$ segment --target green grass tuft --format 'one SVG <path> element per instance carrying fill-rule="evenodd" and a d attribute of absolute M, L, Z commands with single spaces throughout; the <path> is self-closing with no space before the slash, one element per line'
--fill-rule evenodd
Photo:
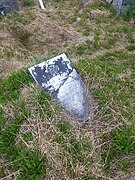
<path fill-rule="evenodd" d="M 117 107 L 115 104 L 115 110 L 119 115 L 118 119 L 123 117 L 129 119 L 127 120 L 133 121 L 134 119 L 134 112 L 132 106 L 133 106 L 134 92 L 134 61 L 135 55 L 126 53 L 123 51 L 115 51 L 113 52 L 104 54 L 94 59 L 83 59 L 79 61 L 77 65 L 78 71 L 82 72 L 82 77 L 84 77 L 84 81 L 86 76 L 87 76 L 87 80 L 89 76 L 88 84 L 94 83 L 94 87 L 92 87 L 92 93 L 95 99 L 97 99 L 100 104 L 104 105 L 107 103 L 109 105 L 116 103 Z M 122 109 L 124 105 L 125 109 Z M 112 112 L 109 117 L 112 118 L 111 116 Z"/>
<path fill-rule="evenodd" d="M 51 97 L 50 93 L 46 92 L 43 90 L 42 89 L 39 93 L 38 102 L 42 107 L 42 108 L 47 116 L 50 117 L 51 117 L 53 113 L 52 112 L 52 108 L 49 106 L 51 106 L 50 102 L 52 98 Z M 41 109 L 40 107 L 39 111 L 39 113 Z M 42 115 L 42 110 L 41 113 Z"/>
<path fill-rule="evenodd" d="M 22 4 L 25 6 L 34 6 L 35 5 L 35 1 L 33 0 L 21 0 Z"/>
<path fill-rule="evenodd" d="M 85 36 L 89 36 L 90 34 L 90 32 L 89 31 L 86 31 L 83 33 Z"/>
<path fill-rule="evenodd" d="M 0 105 L 0 130 L 5 122 L 4 111 L 2 107 Z"/>
<path fill-rule="evenodd" d="M 71 128 L 69 123 L 67 122 L 62 122 L 57 124 L 57 128 L 64 134 L 70 131 Z"/>
<path fill-rule="evenodd" d="M 26 179 L 30 180 L 37 179 L 42 179 L 46 172 L 46 158 L 43 158 L 39 152 L 37 151 L 30 151 L 25 149 L 21 149 L 20 151 L 19 149 L 18 155 L 18 159 L 22 159 L 15 165 L 14 164 L 14 169 L 18 170 L 19 168 L 20 170 L 20 175 L 18 179 L 21 180 Z"/>
<path fill-rule="evenodd" d="M 130 45 L 126 47 L 128 48 L 127 49 L 130 51 L 134 51 L 135 49 L 135 45 Z"/>
<path fill-rule="evenodd" d="M 16 99 L 18 98 L 20 94 L 20 90 L 24 85 L 28 85 L 29 83 L 33 81 L 33 80 L 28 71 L 29 70 L 20 70 L 22 71 L 12 73 L 12 74 L 8 76 L 6 80 L 2 79 L 0 79 L 0 91 L 1 89 L 0 94 L 0 101 L 1 103 L 5 103 L 10 100 L 12 99 Z"/>
<path fill-rule="evenodd" d="M 115 151 L 116 153 L 121 154 L 127 154 L 131 152 L 134 152 L 135 150 L 135 144 L 134 137 L 133 137 L 135 134 L 135 126 L 126 126 L 119 129 L 119 130 L 114 132 L 113 134 L 112 141 L 112 147 Z"/>
<path fill-rule="evenodd" d="M 120 127 L 112 133 L 111 138 L 112 139 L 111 142 L 110 146 L 107 146 L 105 152 L 103 156 L 104 162 L 105 164 L 104 169 L 107 173 L 110 168 L 110 164 L 113 160 L 117 158 L 118 159 L 124 155 L 124 156 L 128 156 L 132 153 L 135 153 L 135 143 L 134 139 L 135 133 L 135 126 L 133 125 L 127 126 L 129 125 L 125 125 L 125 126 Z M 125 159 L 127 160 L 123 160 L 118 162 L 118 166 L 120 166 L 125 172 L 127 169 L 128 165 L 130 162 L 130 158 Z M 110 138 L 108 135 L 107 136 Z"/>
<path fill-rule="evenodd" d="M 76 51 L 77 49 L 77 54 L 81 55 L 84 54 L 85 50 L 86 50 L 84 46 L 84 45 L 81 44 L 77 46 Z"/>
<path fill-rule="evenodd" d="M 13 123 L 8 123 L 3 127 L 5 128 L 1 131 L 0 138 L 0 152 L 3 157 L 9 161 L 14 161 L 13 165 L 11 162 L 11 166 L 10 168 L 14 171 L 18 171 L 19 169 L 20 174 L 18 178 L 19 179 L 30 179 L 28 180 L 37 179 L 41 179 L 44 174 L 45 174 L 46 170 L 46 159 L 43 157 L 41 155 L 38 151 L 32 151 L 24 149 L 20 149 L 15 146 L 15 140 L 18 133 L 21 125 L 27 118 L 29 114 L 27 111 L 25 104 L 23 101 L 18 101 L 16 104 L 16 114 L 17 112 L 15 119 L 11 122 Z M 28 140 L 28 135 L 27 138 Z"/>
<path fill-rule="evenodd" d="M 23 137 L 24 141 L 28 142 L 33 140 L 33 136 L 31 132 L 27 132 L 23 134 Z"/>

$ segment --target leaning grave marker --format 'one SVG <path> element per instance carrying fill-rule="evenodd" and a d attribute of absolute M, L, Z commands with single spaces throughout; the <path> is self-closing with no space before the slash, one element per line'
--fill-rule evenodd
<path fill-rule="evenodd" d="M 65 54 L 64 53 L 60 55 L 48 60 L 29 68 L 29 70 L 32 76 L 37 83 L 46 91 L 50 92 L 55 99 L 67 110 L 74 116 L 82 120 L 86 117 L 90 110 L 86 101 L 85 92 L 85 87 L 79 75 L 76 71 Z"/>

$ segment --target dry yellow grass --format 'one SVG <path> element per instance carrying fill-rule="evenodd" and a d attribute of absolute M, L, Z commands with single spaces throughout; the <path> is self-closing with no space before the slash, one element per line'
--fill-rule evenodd
<path fill-rule="evenodd" d="M 114 25 L 111 26 L 111 12 L 104 7 L 96 6 L 90 6 L 94 3 L 99 5 L 100 1 L 91 1 L 88 5 L 87 11 L 79 7 L 79 0 L 74 1 L 67 1 L 63 4 L 56 3 L 53 1 L 46 1 L 47 8 L 44 12 L 37 6 L 30 8 L 20 6 L 20 12 L 9 17 L 4 17 L 0 26 L 0 44 L 1 48 L 0 61 L 0 68 L 2 71 L 2 76 L 4 77 L 8 75 L 13 71 L 18 71 L 24 67 L 27 67 L 34 64 L 34 56 L 39 55 L 43 57 L 51 57 L 61 53 L 66 52 L 75 66 L 80 59 L 92 59 L 105 54 L 108 52 L 110 53 L 116 50 L 123 50 L 130 54 L 134 54 L 134 52 L 130 53 L 124 49 L 129 45 L 127 32 L 118 32 L 120 28 L 125 31 L 126 27 L 130 25 L 132 29 L 133 27 L 132 21 L 128 22 L 121 20 L 114 19 Z M 21 95 L 31 115 L 27 119 L 21 127 L 16 139 L 16 146 L 22 146 L 31 149 L 38 149 L 43 156 L 47 156 L 48 164 L 46 177 L 42 178 L 48 180 L 72 179 L 77 180 L 83 178 L 92 176 L 106 178 L 110 180 L 119 179 L 124 180 L 125 179 L 133 180 L 135 176 L 133 170 L 131 170 L 131 176 L 126 175 L 122 172 L 115 169 L 108 175 L 104 174 L 102 169 L 104 165 L 102 160 L 103 146 L 109 142 L 102 142 L 101 134 L 111 132 L 124 123 L 128 124 L 132 124 L 130 120 L 122 115 L 115 107 L 117 105 L 113 97 L 110 99 L 110 103 L 105 103 L 101 109 L 98 101 L 92 99 L 88 90 L 88 100 L 92 101 L 93 105 L 92 114 L 87 118 L 85 123 L 79 123 L 77 119 L 71 117 L 69 113 L 64 111 L 55 101 L 47 101 L 49 108 L 46 110 L 52 113 L 48 116 L 45 110 L 46 107 L 38 102 L 39 98 L 40 88 L 34 83 L 21 89 Z M 102 76 L 98 78 L 98 82 L 95 81 L 96 77 L 90 77 L 84 73 L 85 77 L 84 79 L 88 88 L 95 89 L 99 87 L 101 88 L 104 81 L 105 72 L 102 72 L 103 78 Z M 7 120 L 12 121 L 15 111 L 12 102 L 3 107 L 5 114 Z M 83 143 L 78 145 L 81 146 L 85 141 L 89 144 L 84 151 L 79 147 L 81 149 L 77 155 L 71 152 L 73 145 L 71 142 L 71 137 L 77 144 L 81 142 Z M 130 69 L 118 74 L 117 80 L 124 81 L 131 78 L 132 73 Z M 59 124 L 64 122 L 69 123 L 70 129 L 69 127 L 68 132 L 64 133 L 58 128 L 58 123 Z M 76 50 L 79 43 L 85 47 L 85 53 L 81 55 L 76 54 Z M 1 164 L 4 164 L 6 173 L 5 179 L 11 179 L 12 172 L 8 171 L 8 167 L 6 170 L 6 162 L 0 159 Z M 24 138 L 24 134 L 26 134 L 31 132 L 33 139 L 28 141 Z M 97 48 L 95 42 L 95 34 L 100 34 Z M 84 33 L 86 31 L 90 31 L 90 35 L 85 37 Z M 81 18 L 81 23 L 75 20 L 79 17 Z M 17 180 L 19 172 L 14 173 Z M 108 43 L 108 40 L 111 36 L 114 37 Z M 85 69 L 81 69 L 82 75 Z M 85 42 L 90 42 L 90 45 L 89 45 Z M 111 115 L 108 113 L 108 109 L 111 113 Z M 115 30 L 115 34 L 111 32 Z M 117 120 L 119 116 L 121 119 Z"/>

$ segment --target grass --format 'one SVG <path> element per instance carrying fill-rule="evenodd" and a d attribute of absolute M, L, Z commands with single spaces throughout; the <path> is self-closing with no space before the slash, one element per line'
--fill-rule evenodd
<path fill-rule="evenodd" d="M 38 151 L 32 151 L 22 148 L 20 149 L 15 146 L 15 139 L 19 131 L 20 125 L 21 125 L 23 121 L 25 121 L 28 115 L 28 113 L 25 107 L 25 105 L 23 101 L 19 101 L 21 102 L 17 102 L 17 108 L 22 111 L 20 113 L 20 110 L 18 116 L 17 114 L 14 120 L 11 124 L 5 124 L 4 128 L 1 133 L 0 136 L 0 151 L 1 155 L 9 161 L 12 162 L 13 160 L 14 162 L 13 164 L 11 163 L 10 169 L 15 172 L 18 171 L 19 173 L 18 179 L 31 179 L 36 178 L 40 179 L 41 177 L 45 172 L 45 160 L 40 154 Z"/>
<path fill-rule="evenodd" d="M 34 6 L 35 5 L 35 1 L 33 0 L 21 0 L 22 4 L 25 6 Z"/>
<path fill-rule="evenodd" d="M 25 85 L 27 85 L 31 82 L 33 81 L 30 75 L 29 74 L 28 70 L 24 69 L 26 70 L 19 71 L 18 73 L 13 73 L 10 75 L 9 76 L 6 80 L 2 79 L 1 78 L 0 90 L 1 88 L 0 95 L 0 101 L 1 103 L 5 103 L 10 100 L 18 98 L 20 93 L 21 88 Z"/>
<path fill-rule="evenodd" d="M 52 117 L 50 116 L 54 113 L 52 113 L 52 109 L 50 109 L 50 107 L 51 95 L 48 93 L 44 92 L 44 90 L 41 90 L 39 94 L 38 101 L 38 102 L 41 106 L 43 109 L 45 113 L 48 117 Z M 42 115 L 42 110 L 41 113 Z"/>
<path fill-rule="evenodd" d="M 33 140 L 33 136 L 31 132 L 27 132 L 23 134 L 23 137 L 24 141 L 29 142 L 27 141 L 32 141 Z"/>
<path fill-rule="evenodd" d="M 132 158 L 130 157 L 128 157 L 128 155 L 133 153 L 134 155 L 135 149 L 134 135 L 135 133 L 135 126 L 133 125 L 127 126 L 129 125 L 124 125 L 126 126 L 119 127 L 119 129 L 112 132 L 112 134 L 110 138 L 109 135 L 107 135 L 108 137 L 104 138 L 107 139 L 107 138 L 111 139 L 111 143 L 108 148 L 107 146 L 103 157 L 105 163 L 104 167 L 106 171 L 110 170 L 111 166 L 110 165 L 113 160 L 117 161 L 118 156 L 119 157 L 122 157 L 123 155 L 127 156 L 126 160 L 119 160 L 118 163 L 118 167 L 125 172 L 127 172 L 128 168 L 134 165 L 131 162 Z M 105 135 L 103 136 L 105 137 Z"/>
<path fill-rule="evenodd" d="M 87 179 L 95 180 L 100 179 L 127 179 L 127 173 L 129 178 L 133 179 L 134 163 L 134 151 L 135 147 L 134 138 L 134 134 L 135 130 L 134 125 L 134 62 L 135 57 L 134 52 L 134 47 L 135 39 L 134 34 L 135 30 L 133 18 L 126 20 L 121 17 L 116 16 L 114 9 L 107 4 L 104 0 L 99 1 L 97 0 L 89 2 L 83 9 L 80 9 L 78 0 L 72 1 L 57 0 L 53 2 L 46 0 L 46 7 L 51 10 L 45 12 L 37 11 L 37 7 L 32 8 L 26 7 L 20 11 L 7 17 L 2 17 L 0 27 L 0 38 L 2 45 L 2 52 L 0 56 L 2 60 L 2 76 L 0 80 L 0 148 L 2 168 L 0 168 L 0 178 L 23 179 L 74 179 L 78 180 Z M 89 117 L 87 122 L 83 124 L 79 124 L 71 118 L 69 114 L 62 110 L 51 97 L 49 93 L 45 92 L 36 86 L 27 69 L 24 69 L 10 73 L 13 70 L 21 68 L 23 63 L 36 64 L 48 59 L 53 56 L 61 53 L 62 50 L 67 53 L 75 67 L 92 94 L 94 110 L 92 117 Z M 31 1 L 25 1 L 28 6 L 32 6 Z M 81 18 L 79 22 L 75 22 L 77 18 Z M 31 57 L 33 57 L 33 61 L 30 62 Z"/>
<path fill-rule="evenodd" d="M 4 111 L 2 107 L 0 107 L 0 127 L 2 127 L 5 121 L 4 115 Z"/>
<path fill-rule="evenodd" d="M 15 27 L 19 27 L 21 25 L 25 26 L 26 25 L 30 24 L 34 19 L 35 21 L 36 15 L 29 11 L 28 11 L 26 12 L 24 13 L 26 14 L 19 12 L 20 13 L 16 12 L 11 15 L 13 16 L 8 16 L 6 20 L 7 22 L 4 26 L 8 28 L 10 30 L 15 30 Z"/>
<path fill-rule="evenodd" d="M 134 17 L 135 19 L 135 0 L 133 0 L 132 3 L 128 9 L 128 11 L 127 12 L 122 14 L 124 19 L 127 20 L 131 19 L 132 17 L 135 23 Z"/>
<path fill-rule="evenodd" d="M 63 134 L 67 133 L 70 129 L 70 126 L 68 122 L 61 122 L 63 123 L 58 123 L 57 126 L 61 133 L 62 132 Z"/>
<path fill-rule="evenodd" d="M 0 152 L 3 157 L 7 160 L 11 162 L 11 164 L 12 165 L 7 168 L 9 168 L 14 172 L 18 172 L 18 179 L 39 179 L 45 174 L 46 166 L 46 158 L 42 157 L 39 151 L 37 150 L 30 150 L 21 147 L 21 149 L 16 147 L 16 141 L 15 141 L 21 125 L 30 115 L 30 114 L 27 109 L 26 106 L 25 102 L 21 99 L 20 98 L 20 89 L 31 82 L 32 82 L 32 79 L 26 69 L 23 70 L 19 72 L 13 73 L 6 79 L 1 79 L 1 93 L 0 95 L 1 103 L 7 103 L 10 101 L 12 101 L 14 109 L 15 116 L 15 120 L 13 118 L 11 123 L 6 122 L 5 112 L 1 106 L 0 111 L 0 121 L 1 125 L 0 144 Z M 32 140 L 32 137 L 30 133 L 28 135 L 28 133 L 24 135 L 24 139 L 28 141 L 28 140 Z M 8 92 L 8 97 L 7 95 Z"/>
<path fill-rule="evenodd" d="M 111 107 L 115 109 L 118 113 L 120 117 L 124 116 L 127 120 L 128 121 L 133 121 L 134 119 L 133 102 L 133 96 L 134 86 L 133 88 L 134 80 L 134 60 L 135 56 L 125 53 L 122 51 L 117 51 L 112 53 L 108 53 L 102 56 L 100 56 L 95 59 L 91 60 L 87 59 L 83 60 L 83 59 L 79 61 L 78 65 L 79 71 L 83 71 L 84 76 L 88 76 L 89 74 L 91 78 L 89 78 L 89 83 L 91 83 L 90 79 L 91 80 L 93 81 L 93 76 L 94 78 L 94 83 L 96 88 L 92 88 L 93 94 L 97 100 L 98 99 L 102 104 L 106 104 Z M 126 73 L 126 76 L 122 76 L 125 75 L 122 73 L 128 72 L 128 71 L 130 67 L 130 74 Z M 115 107 L 114 104 L 118 104 Z M 125 109 L 122 108 L 124 105 Z"/>
<path fill-rule="evenodd" d="M 135 49 L 135 45 L 130 45 L 126 47 L 128 48 L 127 49 L 130 51 L 134 51 Z"/>
<path fill-rule="evenodd" d="M 95 85 L 91 87 L 93 95 L 98 101 L 100 105 L 98 110 L 104 108 L 107 104 L 107 108 L 105 111 L 106 116 L 105 121 L 109 123 L 109 124 L 114 123 L 114 119 L 118 120 L 114 126 L 116 126 L 121 122 L 124 124 L 128 122 L 134 123 L 134 112 L 133 108 L 134 98 L 134 86 L 132 86 L 134 83 L 134 58 L 135 58 L 134 54 L 129 54 L 122 51 L 114 51 L 116 52 L 107 53 L 103 55 L 99 56 L 94 59 L 81 59 L 77 65 L 78 71 L 82 72 L 82 76 L 87 78 L 86 83 Z M 106 173 L 113 171 L 113 166 L 118 169 L 128 173 L 130 167 L 133 167 L 133 156 L 135 148 L 134 137 L 135 130 L 134 125 L 127 125 L 120 127 L 116 130 L 110 132 L 113 134 L 107 134 L 108 138 L 104 142 L 108 142 L 102 149 L 104 151 L 103 155 L 104 163 L 104 169 Z M 127 157 L 126 159 L 122 159 L 123 156 Z M 127 71 L 130 69 L 130 72 Z"/>
<path fill-rule="evenodd" d="M 90 40 L 86 40 L 86 43 L 89 47 L 91 45 L 91 41 Z"/>
<path fill-rule="evenodd" d="M 85 36 L 89 36 L 90 34 L 90 32 L 89 31 L 86 31 L 83 33 Z"/>
<path fill-rule="evenodd" d="M 64 155 L 68 161 L 67 160 L 68 165 L 67 168 L 67 173 L 70 178 L 75 178 L 76 176 L 76 172 L 73 171 L 73 168 L 76 168 L 78 164 L 82 164 L 85 166 L 85 170 L 83 174 L 87 173 L 90 175 L 88 170 L 90 166 L 93 162 L 92 158 L 88 155 L 88 153 L 91 149 L 91 144 L 87 138 L 84 138 L 80 136 L 78 140 L 75 136 L 76 135 L 71 134 L 73 131 L 73 127 L 69 128 L 69 123 L 68 125 L 65 121 L 64 123 L 60 124 L 61 123 L 57 124 L 58 129 L 60 130 L 59 135 L 56 136 L 54 140 L 56 141 L 63 150 Z"/>
<path fill-rule="evenodd" d="M 81 44 L 77 46 L 76 51 L 77 49 L 77 54 L 81 55 L 84 54 L 85 50 L 85 49 L 84 45 Z"/>

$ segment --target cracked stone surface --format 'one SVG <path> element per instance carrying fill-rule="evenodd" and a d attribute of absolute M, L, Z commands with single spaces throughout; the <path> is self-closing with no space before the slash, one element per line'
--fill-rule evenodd
<path fill-rule="evenodd" d="M 66 109 L 74 116 L 81 119 L 85 118 L 89 112 L 87 104 L 85 100 L 85 88 L 83 83 L 79 75 L 71 64 L 69 60 L 65 54 L 60 54 L 62 55 L 56 56 L 56 57 L 29 68 L 29 70 L 35 81 L 46 91 L 50 92 L 55 99 Z"/>

